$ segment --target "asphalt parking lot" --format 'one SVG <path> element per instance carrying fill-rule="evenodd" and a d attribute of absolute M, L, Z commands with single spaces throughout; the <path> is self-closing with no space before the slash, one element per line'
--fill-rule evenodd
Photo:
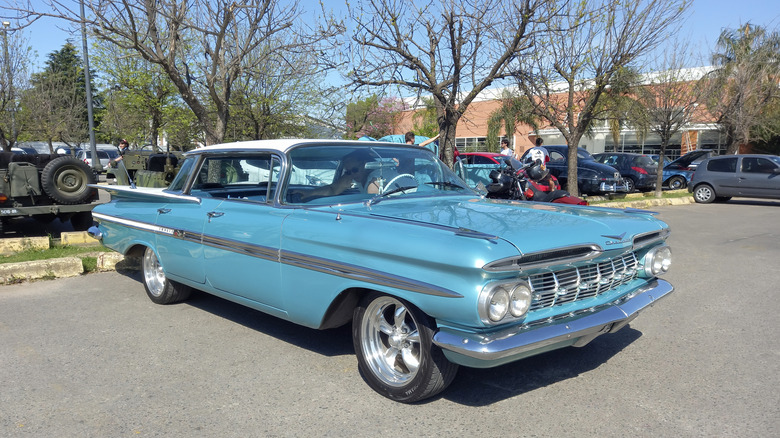
<path fill-rule="evenodd" d="M 780 330 L 777 294 L 780 275 L 780 202 L 737 200 L 725 204 L 668 206 L 655 209 L 671 226 L 674 263 L 667 278 L 677 290 L 618 333 L 601 337 L 586 347 L 564 349 L 493 369 L 461 369 L 453 384 L 438 397 L 417 405 L 396 404 L 374 393 L 359 377 L 348 327 L 315 332 L 205 294 L 196 294 L 189 302 L 161 307 L 149 302 L 137 273 L 108 273 L 0 287 L 0 436 L 415 436 L 675 436 L 774 437 L 780 435 Z"/>

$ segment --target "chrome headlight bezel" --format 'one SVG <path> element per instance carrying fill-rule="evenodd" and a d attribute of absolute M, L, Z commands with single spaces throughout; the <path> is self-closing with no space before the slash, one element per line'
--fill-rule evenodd
<path fill-rule="evenodd" d="M 668 245 L 664 244 L 652 248 L 647 252 L 643 258 L 642 263 L 643 265 L 642 276 L 647 278 L 656 277 L 665 274 L 670 269 L 672 253 L 671 249 Z"/>
<path fill-rule="evenodd" d="M 483 289 L 480 294 L 478 304 L 478 312 L 482 322 L 488 325 L 495 325 L 512 321 L 519 320 L 525 317 L 531 306 L 533 298 L 533 290 L 530 284 L 525 280 L 519 280 L 514 280 L 489 283 Z"/>

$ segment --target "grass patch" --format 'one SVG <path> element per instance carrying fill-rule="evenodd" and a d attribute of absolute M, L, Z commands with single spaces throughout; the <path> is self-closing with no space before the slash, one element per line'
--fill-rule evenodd
<path fill-rule="evenodd" d="M 93 259 L 95 267 L 97 263 L 96 257 L 81 257 L 85 254 L 99 252 L 111 252 L 113 251 L 101 245 L 94 245 L 90 246 L 54 246 L 46 250 L 32 249 L 25 250 L 12 255 L 0 257 L 0 264 L 32 261 L 68 257 L 74 256 L 83 258 Z M 88 267 L 85 263 L 85 269 Z M 92 270 L 96 269 L 93 266 Z"/>
<path fill-rule="evenodd" d="M 81 258 L 84 271 L 84 273 L 89 273 L 96 272 L 97 270 L 97 257 L 87 256 Z"/>

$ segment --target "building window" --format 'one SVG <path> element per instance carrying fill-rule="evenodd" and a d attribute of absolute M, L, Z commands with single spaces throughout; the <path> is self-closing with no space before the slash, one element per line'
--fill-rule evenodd
<path fill-rule="evenodd" d="M 459 152 L 472 152 L 487 151 L 487 141 L 486 137 L 466 137 L 464 138 L 456 138 L 455 142 L 457 148 Z"/>

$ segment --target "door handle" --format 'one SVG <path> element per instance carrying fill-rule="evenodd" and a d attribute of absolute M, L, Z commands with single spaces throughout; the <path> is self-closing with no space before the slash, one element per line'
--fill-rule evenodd
<path fill-rule="evenodd" d="M 166 214 L 170 212 L 172 210 L 169 208 L 160 208 L 157 210 L 159 214 Z"/>
<path fill-rule="evenodd" d="M 208 218 L 209 218 L 208 222 L 210 223 L 212 218 L 220 217 L 224 215 L 224 212 L 223 212 L 212 211 L 207 213 Z"/>

